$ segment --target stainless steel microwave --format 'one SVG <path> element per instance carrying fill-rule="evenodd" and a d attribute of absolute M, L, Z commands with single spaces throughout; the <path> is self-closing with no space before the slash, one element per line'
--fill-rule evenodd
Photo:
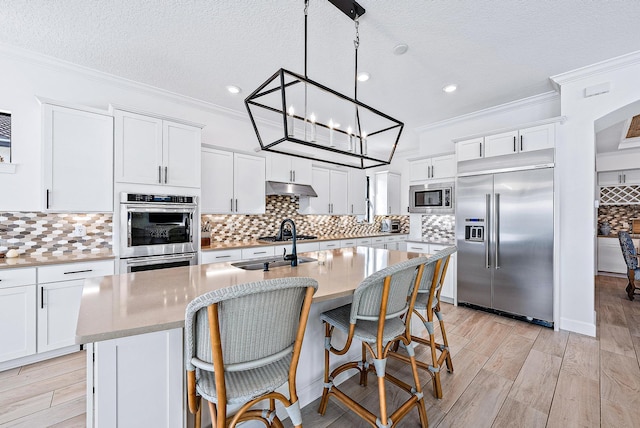
<path fill-rule="evenodd" d="M 414 213 L 437 214 L 454 214 L 454 182 L 444 182 L 442 183 L 432 183 L 420 185 L 414 185 L 410 186 L 409 203 L 409 212 Z"/>

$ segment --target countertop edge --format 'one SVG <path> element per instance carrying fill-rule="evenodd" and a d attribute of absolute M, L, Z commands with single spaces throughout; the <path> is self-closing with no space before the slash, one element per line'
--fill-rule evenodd
<path fill-rule="evenodd" d="M 35 267 L 60 264 L 78 263 L 105 260 L 115 260 L 116 256 L 112 253 L 101 253 L 97 254 L 67 254 L 59 256 L 50 256 L 38 257 L 26 256 L 23 254 L 15 258 L 8 258 L 0 259 L 0 270 L 5 269 L 31 268 Z"/>
<path fill-rule="evenodd" d="M 230 250 L 234 249 L 253 248 L 266 246 L 285 245 L 291 242 L 289 241 L 267 242 L 252 241 L 250 242 L 226 243 L 220 243 L 217 245 L 214 243 L 207 247 L 201 247 L 200 251 L 206 252 L 211 251 Z M 401 236 L 408 236 L 408 233 L 378 233 L 374 234 L 358 235 L 353 236 L 341 235 L 335 235 L 319 237 L 316 239 L 297 240 L 297 244 L 350 239 L 363 239 L 376 237 Z"/>

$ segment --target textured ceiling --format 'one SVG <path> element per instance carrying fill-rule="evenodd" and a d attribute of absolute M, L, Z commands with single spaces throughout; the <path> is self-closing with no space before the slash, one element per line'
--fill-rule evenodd
<path fill-rule="evenodd" d="M 360 21 L 359 69 L 371 72 L 371 81 L 359 85 L 359 99 L 415 128 L 470 112 L 553 90 L 547 77 L 638 50 L 640 43 L 640 0 L 589 1 L 585 0 L 432 0 L 360 0 L 367 11 Z M 31 50 L 243 112 L 243 98 L 281 67 L 303 73 L 303 0 L 0 0 L 0 42 Z M 325 0 L 310 0 L 308 77 L 346 94 L 353 95 L 353 22 Z M 392 48 L 400 42 L 410 45 L 406 55 L 394 56 Z M 224 88 L 230 83 L 244 88 L 241 96 L 230 96 Z M 441 87 L 452 82 L 458 83 L 458 92 L 445 94 Z"/>

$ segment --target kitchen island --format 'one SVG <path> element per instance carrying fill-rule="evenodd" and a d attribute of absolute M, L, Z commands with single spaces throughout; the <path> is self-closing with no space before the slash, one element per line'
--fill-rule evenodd
<path fill-rule="evenodd" d="M 299 254 L 316 260 L 322 254 L 326 260 L 323 265 L 315 261 L 300 264 L 296 267 L 285 266 L 273 268 L 266 272 L 259 270 L 243 270 L 230 263 L 220 263 L 142 272 L 89 279 L 85 282 L 76 335 L 76 342 L 87 346 L 87 427 L 137 426 L 186 427 L 185 373 L 183 358 L 183 332 L 185 307 L 194 298 L 211 290 L 222 289 L 236 284 L 283 277 L 310 277 L 318 280 L 319 288 L 314 297 L 301 355 L 297 379 L 300 402 L 304 406 L 319 397 L 322 391 L 324 330 L 319 317 L 322 312 L 349 302 L 354 290 L 363 279 L 375 272 L 386 267 L 420 255 L 421 254 L 362 247 L 355 247 Z M 354 354 L 344 356 L 345 360 L 359 357 L 359 347 L 353 346 Z"/>

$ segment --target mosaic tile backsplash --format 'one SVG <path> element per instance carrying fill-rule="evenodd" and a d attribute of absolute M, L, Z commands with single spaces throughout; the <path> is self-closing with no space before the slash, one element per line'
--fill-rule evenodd
<path fill-rule="evenodd" d="M 601 205 L 598 209 L 598 226 L 602 225 L 605 221 L 609 223 L 611 227 L 611 234 L 616 234 L 620 231 L 631 231 L 631 219 L 636 218 L 640 218 L 640 205 Z"/>
<path fill-rule="evenodd" d="M 435 241 L 450 242 L 455 241 L 455 215 L 422 215 L 422 235 L 423 239 L 429 239 Z"/>
<path fill-rule="evenodd" d="M 299 201 L 298 197 L 280 196 L 267 196 L 265 214 L 259 215 L 202 215 L 201 221 L 203 225 L 208 221 L 211 228 L 211 242 L 229 243 L 234 242 L 249 242 L 261 236 L 271 236 L 276 234 L 282 220 L 290 218 L 295 222 L 297 234 L 324 236 L 336 234 L 353 235 L 353 236 L 379 232 L 382 219 L 389 218 L 401 220 L 401 233 L 409 233 L 409 216 L 375 216 L 374 223 L 358 223 L 356 216 L 344 215 L 340 216 L 330 215 L 298 215 Z"/>
<path fill-rule="evenodd" d="M 74 214 L 66 213 L 60 214 L 36 212 L 0 212 L 0 252 L 4 252 L 10 249 L 16 249 L 21 254 L 38 254 L 47 255 L 78 254 L 107 251 L 112 251 L 112 214 Z M 87 234 L 83 237 L 73 236 L 76 223 L 85 226 Z"/>

